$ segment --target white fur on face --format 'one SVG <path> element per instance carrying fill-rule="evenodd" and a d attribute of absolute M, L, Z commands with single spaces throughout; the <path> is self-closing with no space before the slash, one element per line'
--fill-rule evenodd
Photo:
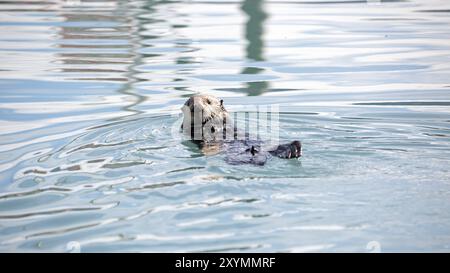
<path fill-rule="evenodd" d="M 183 131 L 191 136 L 195 140 L 211 140 L 216 139 L 217 136 L 222 134 L 216 134 L 223 131 L 223 126 L 224 118 L 227 114 L 226 110 L 223 107 L 219 99 L 210 95 L 195 95 L 188 99 L 182 108 L 184 117 L 183 122 Z"/>

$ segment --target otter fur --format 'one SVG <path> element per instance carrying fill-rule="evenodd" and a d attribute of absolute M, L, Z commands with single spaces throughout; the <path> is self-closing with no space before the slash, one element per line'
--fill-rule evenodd
<path fill-rule="evenodd" d="M 190 136 L 191 140 L 199 146 L 204 154 L 209 155 L 215 154 L 222 152 L 226 152 L 226 161 L 231 164 L 245 164 L 264 165 L 270 157 L 274 156 L 287 159 L 300 157 L 302 153 L 301 141 L 294 141 L 290 143 L 266 149 L 262 140 L 256 139 L 252 139 L 245 133 L 243 139 L 238 139 L 238 132 L 228 112 L 224 106 L 223 100 L 211 95 L 202 95 L 191 96 L 185 103 L 181 109 L 183 113 L 183 124 L 180 126 L 183 133 Z"/>

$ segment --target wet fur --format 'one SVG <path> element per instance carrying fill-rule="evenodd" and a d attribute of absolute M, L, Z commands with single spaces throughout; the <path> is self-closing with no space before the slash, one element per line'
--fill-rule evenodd
<path fill-rule="evenodd" d="M 183 123 L 181 128 L 184 133 L 190 136 L 192 141 L 198 145 L 204 154 L 209 155 L 215 154 L 226 151 L 226 161 L 231 164 L 245 164 L 264 165 L 271 156 L 276 156 L 282 158 L 299 158 L 302 154 L 302 150 L 300 141 L 294 141 L 268 150 L 264 149 L 264 142 L 260 140 L 250 140 L 247 135 L 243 140 L 237 139 L 237 132 L 229 115 L 225 108 L 222 100 L 210 95 L 194 95 L 187 100 L 181 109 L 183 113 Z"/>

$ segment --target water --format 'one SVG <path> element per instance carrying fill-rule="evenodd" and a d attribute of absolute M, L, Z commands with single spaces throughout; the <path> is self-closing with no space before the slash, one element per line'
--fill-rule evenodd
<path fill-rule="evenodd" d="M 329 251 L 449 251 L 450 243 L 450 80 L 450 3 L 444 0 L 390 1 L 379 3 L 358 1 L 135 1 L 0 1 L 0 251 L 87 251 L 241 251 L 264 252 Z M 305 155 L 299 160 L 272 159 L 265 167 L 226 165 L 222 155 L 205 157 L 192 144 L 177 137 L 172 129 L 184 99 L 197 92 L 205 92 L 224 98 L 226 106 L 280 104 L 281 140 L 302 139 Z"/>

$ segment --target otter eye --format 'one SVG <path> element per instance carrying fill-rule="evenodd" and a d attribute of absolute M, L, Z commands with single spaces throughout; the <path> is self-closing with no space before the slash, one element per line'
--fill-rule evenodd
<path fill-rule="evenodd" d="M 211 104 L 211 100 L 208 99 L 206 100 L 207 104 Z"/>
<path fill-rule="evenodd" d="M 220 100 L 220 105 L 223 106 L 223 99 Z"/>

